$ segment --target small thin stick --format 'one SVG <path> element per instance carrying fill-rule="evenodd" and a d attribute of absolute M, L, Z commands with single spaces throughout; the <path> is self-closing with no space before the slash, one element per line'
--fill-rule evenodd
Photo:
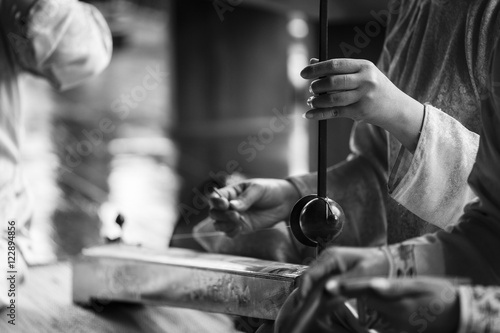
<path fill-rule="evenodd" d="M 236 210 L 234 206 L 230 204 L 229 209 L 234 211 L 238 213 L 239 217 L 239 220 L 245 225 L 246 225 L 249 230 L 252 230 L 252 226 L 250 224 L 244 217 L 240 212 Z M 213 187 L 212 189 L 214 193 L 215 193 L 222 199 L 224 198 L 220 192 L 216 187 Z"/>
<path fill-rule="evenodd" d="M 170 238 L 173 240 L 188 239 L 192 239 L 196 237 L 219 237 L 225 235 L 225 233 L 221 231 L 217 231 L 213 232 L 198 233 L 195 235 L 190 233 L 186 233 L 174 235 Z M 254 231 L 240 234 L 238 235 L 246 235 L 254 233 L 272 230 L 277 230 L 277 228 L 265 228 Z M 283 228 L 290 228 L 290 226 L 283 226 Z"/>
<path fill-rule="evenodd" d="M 215 232 L 212 232 L 200 233 L 195 236 L 194 234 L 181 234 L 173 235 L 170 240 L 192 239 L 193 239 L 196 237 L 219 237 L 225 234 L 222 232 L 217 232 L 219 231 Z"/>

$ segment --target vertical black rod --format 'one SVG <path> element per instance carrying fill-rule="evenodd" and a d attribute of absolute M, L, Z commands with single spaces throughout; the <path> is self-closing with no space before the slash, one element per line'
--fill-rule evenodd
<path fill-rule="evenodd" d="M 327 120 L 320 120 L 318 126 L 318 177 L 317 182 L 318 196 L 321 197 L 326 198 L 327 194 L 327 182 L 326 178 L 327 162 Z M 320 0 L 320 36 L 319 60 L 324 61 L 328 59 L 328 0 Z"/>

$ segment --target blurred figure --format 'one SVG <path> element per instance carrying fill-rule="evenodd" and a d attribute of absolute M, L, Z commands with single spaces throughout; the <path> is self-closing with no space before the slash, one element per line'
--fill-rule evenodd
<path fill-rule="evenodd" d="M 57 89 L 68 89 L 101 72 L 110 61 L 112 48 L 110 32 L 101 14 L 92 6 L 73 0 L 0 0 L 0 171 L 0 222 L 2 226 L 0 241 L 0 266 L 4 274 L 8 270 L 17 270 L 19 273 L 17 283 L 21 280 L 24 273 L 23 259 L 18 246 L 12 252 L 13 247 L 21 238 L 26 237 L 32 212 L 30 200 L 23 179 L 20 162 L 20 148 L 22 133 L 22 116 L 19 111 L 21 98 L 18 87 L 18 77 L 23 72 L 28 72 L 46 79 Z M 15 257 L 16 263 L 12 266 L 7 267 L 7 248 L 11 257 Z M 0 309 L 6 300 L 7 293 L 2 292 L 0 298 Z M 7 290 L 5 279 L 0 279 L 0 290 Z"/>

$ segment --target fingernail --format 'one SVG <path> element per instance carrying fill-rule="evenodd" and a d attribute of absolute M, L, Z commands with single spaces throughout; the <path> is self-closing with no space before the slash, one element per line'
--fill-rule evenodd
<path fill-rule="evenodd" d="M 389 290 L 391 286 L 390 282 L 386 279 L 382 278 L 375 278 L 370 281 L 370 286 L 374 289 L 385 290 Z"/>
<path fill-rule="evenodd" d="M 307 113 L 303 114 L 303 118 L 307 119 L 311 119 L 315 116 L 311 113 L 309 112 L 305 112 Z"/>
<path fill-rule="evenodd" d="M 325 285 L 325 290 L 329 293 L 333 295 L 337 295 L 340 294 L 340 285 L 338 281 L 333 279 L 330 279 Z"/>
<path fill-rule="evenodd" d="M 306 105 L 307 103 L 308 107 L 313 108 L 312 101 L 313 101 L 313 97 L 309 97 L 307 101 L 306 100 Z"/>

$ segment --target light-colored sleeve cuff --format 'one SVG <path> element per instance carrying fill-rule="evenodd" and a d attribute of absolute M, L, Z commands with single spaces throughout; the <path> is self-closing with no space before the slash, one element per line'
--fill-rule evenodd
<path fill-rule="evenodd" d="M 471 317 L 472 309 L 471 311 L 472 304 L 471 306 L 472 300 L 472 288 L 468 286 L 460 286 L 458 290 L 458 294 L 460 306 L 460 313 L 459 328 L 457 333 L 469 333 L 471 328 L 470 326 L 472 318 Z"/>
<path fill-rule="evenodd" d="M 458 333 L 489 333 L 500 332 L 500 290 L 498 287 L 468 286 L 460 286 L 458 290 L 460 302 L 460 319 Z"/>
<path fill-rule="evenodd" d="M 465 205 L 475 197 L 467 183 L 467 179 L 473 166 L 479 143 L 479 136 L 468 130 L 456 120 L 440 110 L 427 104 L 422 130 L 414 155 L 402 148 L 390 174 L 388 186 L 390 195 L 401 204 L 421 218 L 440 227 L 445 228 L 458 222 Z"/>

